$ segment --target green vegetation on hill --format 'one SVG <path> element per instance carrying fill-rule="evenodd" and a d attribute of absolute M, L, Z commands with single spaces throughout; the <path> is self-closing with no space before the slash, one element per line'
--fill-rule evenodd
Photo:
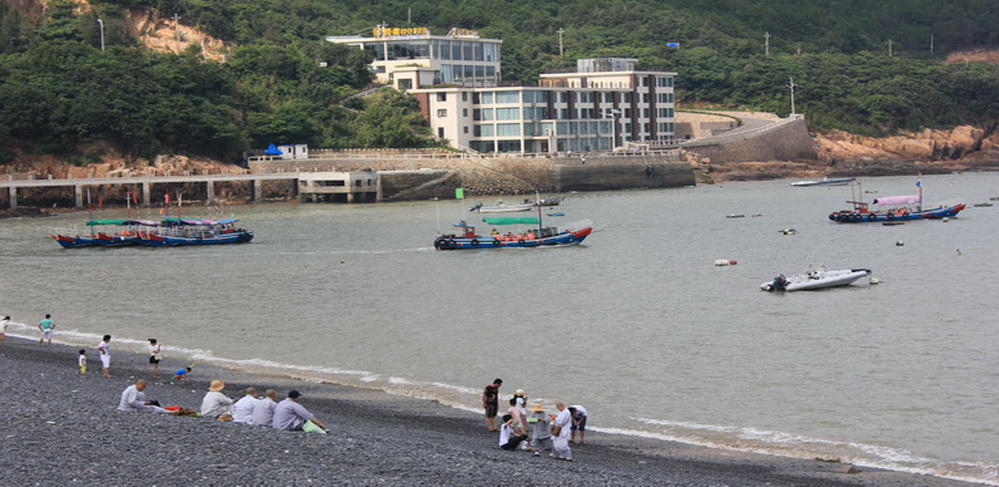
<path fill-rule="evenodd" d="M 43 15 L 12 7 L 32 2 L 0 0 L 0 162 L 11 148 L 73 155 L 92 142 L 109 142 L 136 156 L 178 151 L 228 159 L 271 142 L 301 142 L 324 147 L 424 146 L 432 143 L 410 97 L 396 93 L 346 100 L 369 85 L 368 53 L 324 42 L 323 35 L 369 35 L 373 24 L 384 21 L 393 26 L 427 26 L 440 35 L 452 27 L 477 28 L 484 37 L 503 38 L 504 78 L 532 84 L 540 72 L 573 65 L 576 58 L 600 56 L 635 57 L 643 67 L 676 71 L 679 103 L 745 107 L 787 114 L 790 110 L 788 78 L 796 80 L 796 111 L 807 114 L 813 129 L 837 128 L 873 135 L 966 123 L 993 128 L 999 123 L 999 66 L 982 64 L 943 65 L 938 61 L 950 50 L 999 47 L 999 10 L 988 0 L 887 0 L 872 3 L 853 0 L 821 0 L 806 3 L 783 0 L 693 0 L 678 3 L 655 0 L 509 0 L 428 0 L 364 2 L 357 0 L 91 0 L 92 11 L 77 15 L 76 5 L 65 0 L 51 0 Z M 179 56 L 146 51 L 128 34 L 127 19 L 131 9 L 150 7 L 225 41 L 231 47 L 226 64 L 203 60 L 196 48 Z M 103 25 L 106 50 L 101 52 L 99 15 Z M 770 56 L 764 55 L 764 33 L 769 33 Z M 558 55 L 561 36 L 565 55 Z M 894 56 L 887 55 L 890 39 Z"/>

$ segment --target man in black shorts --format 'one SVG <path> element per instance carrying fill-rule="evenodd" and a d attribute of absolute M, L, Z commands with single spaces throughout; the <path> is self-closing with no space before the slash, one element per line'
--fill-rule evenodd
<path fill-rule="evenodd" d="M 495 420 L 498 410 L 499 388 L 503 382 L 500 378 L 496 378 L 490 385 L 485 386 L 482 396 L 482 403 L 485 410 L 486 423 L 488 431 L 499 431 L 495 424 Z"/>

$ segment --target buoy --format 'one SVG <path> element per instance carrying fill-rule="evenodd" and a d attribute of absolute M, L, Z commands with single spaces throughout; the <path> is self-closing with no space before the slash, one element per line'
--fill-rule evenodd
<path fill-rule="evenodd" d="M 717 259 L 713 262 L 715 266 L 727 266 L 734 262 L 726 259 Z"/>
<path fill-rule="evenodd" d="M 725 217 L 730 218 L 742 218 L 746 216 L 743 214 L 730 214 Z"/>
<path fill-rule="evenodd" d="M 869 281 L 871 285 L 875 285 L 880 284 L 880 281 L 876 278 L 872 277 Z"/>
<path fill-rule="evenodd" d="M 942 221 L 945 222 L 949 222 L 950 220 L 950 218 L 949 217 L 946 217 L 942 218 Z"/>
<path fill-rule="evenodd" d="M 729 264 L 732 265 L 737 265 L 738 263 L 738 261 L 734 260 L 729 260 Z"/>
<path fill-rule="evenodd" d="M 795 229 L 791 228 L 784 228 L 786 229 L 779 230 L 778 233 L 780 233 L 784 235 L 794 235 L 798 232 Z"/>
<path fill-rule="evenodd" d="M 904 242 L 900 240 L 898 241 L 896 241 L 895 245 L 898 246 L 904 246 Z"/>

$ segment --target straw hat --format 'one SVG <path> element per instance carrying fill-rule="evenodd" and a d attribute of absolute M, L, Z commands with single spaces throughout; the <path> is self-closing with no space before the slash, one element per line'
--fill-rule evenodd
<path fill-rule="evenodd" d="M 538 412 L 542 412 L 545 410 L 544 409 L 540 403 L 535 403 L 530 409 L 530 411 Z"/>
<path fill-rule="evenodd" d="M 209 390 L 209 391 L 214 392 L 218 392 L 224 389 L 225 388 L 225 384 L 223 381 L 219 380 L 213 380 L 210 385 Z"/>
<path fill-rule="evenodd" d="M 522 389 L 517 389 L 515 393 L 515 395 L 526 395 L 526 392 Z"/>

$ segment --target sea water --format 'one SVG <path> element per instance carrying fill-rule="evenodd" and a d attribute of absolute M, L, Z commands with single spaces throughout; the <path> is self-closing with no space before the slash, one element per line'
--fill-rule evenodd
<path fill-rule="evenodd" d="M 963 199 L 969 208 L 950 221 L 916 221 L 897 226 L 831 223 L 827 214 L 850 207 L 851 187 L 790 188 L 787 181 L 732 183 L 673 189 L 571 194 L 544 223 L 563 227 L 577 219 L 592 219 L 596 231 L 579 247 L 436 252 L 431 241 L 454 222 L 465 218 L 486 235 L 493 229 L 466 208 L 496 197 L 371 205 L 275 204 L 225 207 L 257 235 L 250 244 L 193 248 L 63 249 L 47 237 L 50 228 L 82 225 L 87 213 L 0 221 L 0 312 L 14 317 L 13 334 L 35 337 L 35 324 L 48 312 L 57 321 L 56 340 L 94 346 L 104 333 L 112 334 L 118 347 L 140 350 L 148 337 L 160 339 L 168 368 L 198 361 L 386 390 L 478 411 L 480 389 L 496 377 L 504 378 L 503 397 L 522 387 L 535 400 L 585 405 L 592 429 L 786 456 L 834 458 L 847 462 L 999 484 L 999 440 L 994 412 L 999 396 L 999 353 L 996 316 L 999 209 L 971 207 L 999 194 L 999 173 L 969 173 L 922 177 L 927 203 Z M 871 269 L 877 282 L 821 291 L 772 294 L 758 288 L 777 274 L 802 273 L 810 266 Z M 865 178 L 864 198 L 916 193 L 916 177 Z M 185 216 L 218 216 L 219 209 L 185 208 Z M 104 211 L 99 217 L 124 217 L 124 211 Z M 156 213 L 143 210 L 132 216 L 157 219 Z M 736 261 L 736 265 L 713 266 L 717 259 Z"/>

